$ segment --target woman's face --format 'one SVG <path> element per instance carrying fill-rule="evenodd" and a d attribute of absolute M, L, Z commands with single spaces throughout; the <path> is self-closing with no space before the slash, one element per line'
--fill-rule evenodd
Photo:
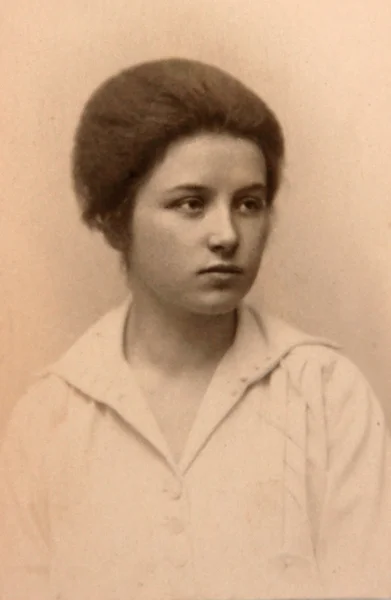
<path fill-rule="evenodd" d="M 266 167 L 264 158 L 258 147 L 250 141 L 233 137 L 227 134 L 209 134 L 205 133 L 176 142 L 169 148 L 162 162 L 157 165 L 137 193 L 130 227 L 129 274 L 135 297 L 147 301 L 148 297 L 178 311 L 195 314 L 223 314 L 234 309 L 251 288 L 257 274 L 268 234 L 270 214 L 266 204 Z"/>

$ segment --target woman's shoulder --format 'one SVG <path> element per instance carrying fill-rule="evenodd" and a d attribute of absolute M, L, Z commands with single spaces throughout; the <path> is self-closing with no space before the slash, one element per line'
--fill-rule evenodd
<path fill-rule="evenodd" d="M 1 446 L 1 461 L 13 460 L 17 456 L 19 461 L 37 464 L 41 461 L 51 440 L 55 437 L 58 429 L 68 419 L 68 400 L 69 390 L 63 381 L 53 375 L 43 375 L 36 378 L 27 390 L 15 403 L 5 427 L 5 434 Z"/>
<path fill-rule="evenodd" d="M 33 424 L 35 416 L 42 414 L 48 415 L 49 408 L 55 420 L 60 418 L 66 404 L 69 391 L 67 387 L 61 379 L 50 373 L 42 373 L 36 374 L 26 391 L 22 395 L 16 402 L 11 414 L 11 419 L 29 420 Z"/>
<path fill-rule="evenodd" d="M 294 427 L 303 413 L 301 408 L 305 409 L 306 421 L 310 435 L 308 451 L 312 458 L 318 454 L 320 448 L 336 448 L 342 451 L 370 445 L 382 444 L 389 437 L 384 410 L 369 381 L 355 362 L 343 352 L 341 346 L 321 337 L 310 335 L 280 319 L 262 316 L 262 320 L 273 339 L 277 340 L 281 349 L 281 357 L 270 377 L 273 381 L 273 374 L 279 382 L 278 389 L 288 398 Z M 297 412 L 295 406 L 300 407 Z"/>
<path fill-rule="evenodd" d="M 70 430 L 77 429 L 78 422 L 83 420 L 83 414 L 88 413 L 89 402 L 82 401 L 86 399 L 104 397 L 104 391 L 107 387 L 107 380 L 113 381 L 121 366 L 121 350 L 122 328 L 126 313 L 126 302 L 107 312 L 86 329 L 84 333 L 59 357 L 39 371 L 34 373 L 26 390 L 15 402 L 5 426 L 4 439 L 1 445 L 3 453 L 19 445 L 24 448 L 30 448 L 29 452 L 38 456 L 43 454 L 48 443 L 53 440 L 62 427 L 66 427 Z"/>
<path fill-rule="evenodd" d="M 33 373 L 28 388 L 16 401 L 10 415 L 6 430 L 20 428 L 30 432 L 33 436 L 44 429 L 49 430 L 68 418 L 71 396 L 75 394 L 77 389 L 83 388 L 83 382 L 93 378 L 101 372 L 108 355 L 113 354 L 112 348 L 117 342 L 116 353 L 120 354 L 120 340 L 122 333 L 121 326 L 126 314 L 126 307 L 124 303 L 108 311 L 85 330 L 63 354 L 37 372 Z"/>
<path fill-rule="evenodd" d="M 16 404 L 15 410 L 26 410 L 32 405 L 39 411 L 38 405 L 51 410 L 64 404 L 61 399 L 66 398 L 65 404 L 67 404 L 70 396 L 83 394 L 94 397 L 102 395 L 102 390 L 106 389 L 126 368 L 123 350 L 123 335 L 129 302 L 125 301 L 106 312 L 91 324 L 85 330 L 62 354 L 33 375 L 33 380 L 28 390 Z"/>
<path fill-rule="evenodd" d="M 268 354 L 273 358 L 273 362 L 283 361 L 292 365 L 297 364 L 298 368 L 309 361 L 315 364 L 317 363 L 326 367 L 340 360 L 349 362 L 345 356 L 341 345 L 335 341 L 323 336 L 310 333 L 295 324 L 264 310 L 261 311 L 250 305 L 246 305 L 245 309 L 257 323 L 261 335 L 266 342 Z"/>
<path fill-rule="evenodd" d="M 72 392 L 74 373 L 75 380 L 96 367 L 99 369 L 104 361 L 104 356 L 102 356 L 98 366 L 96 357 L 108 351 L 111 339 L 119 328 L 119 322 L 123 311 L 122 307 L 117 307 L 108 311 L 91 325 L 59 356 L 39 370 L 31 374 L 28 387 L 16 401 L 10 416 L 10 424 L 27 422 L 34 423 L 39 419 L 56 421 L 62 418 L 68 404 L 69 396 Z"/>
<path fill-rule="evenodd" d="M 356 393 L 374 395 L 368 381 L 358 365 L 346 354 L 341 344 L 322 336 L 311 334 L 279 317 L 271 314 L 254 311 L 255 316 L 258 319 L 274 355 L 276 366 L 282 366 L 289 376 L 290 382 L 298 389 L 305 387 L 313 390 L 320 389 L 325 398 L 331 401 L 337 398 L 349 398 Z"/>

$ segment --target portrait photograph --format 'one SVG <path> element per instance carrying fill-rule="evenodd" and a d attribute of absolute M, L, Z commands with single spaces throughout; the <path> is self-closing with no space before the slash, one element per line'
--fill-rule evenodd
<path fill-rule="evenodd" d="M 391 4 L 386 0 L 241 0 L 98 0 L 91 2 L 36 0 L 5 0 L 1 18 L 0 324 L 0 600 L 222 600 L 391 599 L 391 185 L 389 161 L 391 154 Z"/>

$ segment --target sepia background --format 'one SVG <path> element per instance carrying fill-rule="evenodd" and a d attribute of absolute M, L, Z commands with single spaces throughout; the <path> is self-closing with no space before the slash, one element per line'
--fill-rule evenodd
<path fill-rule="evenodd" d="M 273 311 L 312 333 L 324 335 L 338 341 L 371 381 L 391 422 L 391 22 L 390 0 L 131 0 L 64 0 L 3 0 L 0 22 L 1 82 L 0 111 L 1 151 L 0 186 L 0 432 L 14 403 L 32 379 L 32 375 L 68 347 L 94 320 L 124 297 L 125 290 L 116 255 L 96 236 L 80 226 L 69 177 L 69 156 L 74 128 L 82 106 L 93 89 L 106 77 L 131 64 L 158 57 L 180 55 L 212 62 L 239 76 L 266 99 L 279 115 L 286 133 L 288 157 L 285 179 L 278 201 L 278 219 L 261 276 L 250 297 L 257 304 L 266 303 Z"/>

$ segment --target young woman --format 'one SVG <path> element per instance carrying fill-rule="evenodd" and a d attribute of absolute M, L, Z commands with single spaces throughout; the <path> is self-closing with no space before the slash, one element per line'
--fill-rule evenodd
<path fill-rule="evenodd" d="M 391 449 L 381 409 L 364 377 L 331 343 L 308 335 L 271 316 L 258 312 L 243 302 L 256 277 L 267 242 L 282 169 L 284 146 L 280 123 L 262 100 L 236 79 L 214 67 L 185 59 L 170 59 L 136 65 L 105 82 L 87 102 L 75 136 L 72 171 L 84 222 L 100 231 L 121 256 L 132 297 L 98 322 L 57 362 L 49 367 L 15 408 L 2 450 L 2 562 L 4 599 L 123 600 L 213 600 L 346 595 L 389 595 L 391 539 L 388 529 L 391 501 Z"/>

